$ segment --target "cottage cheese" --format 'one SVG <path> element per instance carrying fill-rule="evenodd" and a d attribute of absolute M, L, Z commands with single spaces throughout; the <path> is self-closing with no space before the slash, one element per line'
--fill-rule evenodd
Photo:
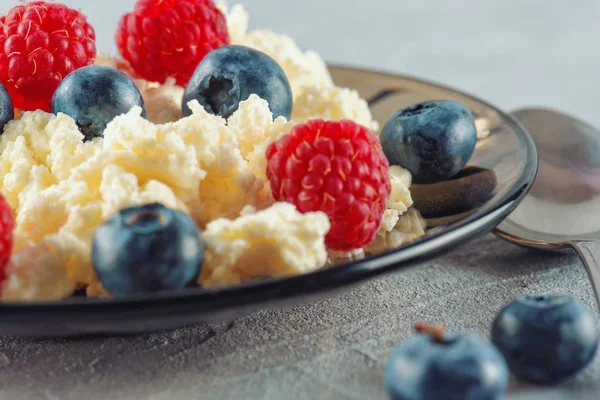
<path fill-rule="evenodd" d="M 16 213 L 15 244 L 1 296 L 5 300 L 53 300 L 70 296 L 77 288 L 86 287 L 89 296 L 108 295 L 95 277 L 91 261 L 91 245 L 95 229 L 121 208 L 155 201 L 188 213 L 204 231 L 206 254 L 200 283 L 208 287 L 234 284 L 257 277 L 290 275 L 312 271 L 325 265 L 329 256 L 323 239 L 329 229 L 328 217 L 321 212 L 300 214 L 292 204 L 274 202 L 267 179 L 265 151 L 268 145 L 290 131 L 295 124 L 314 118 L 335 120 L 352 119 L 375 131 L 379 128 L 366 103 L 355 91 L 335 86 L 324 62 L 315 52 L 302 52 L 289 37 L 266 30 L 248 31 L 248 15 L 241 6 L 228 7 L 222 2 L 218 5 L 225 11 L 231 43 L 249 46 L 268 54 L 280 64 L 290 80 L 294 97 L 292 122 L 282 117 L 274 119 L 267 102 L 255 95 L 243 102 L 228 121 L 208 113 L 195 101 L 190 102 L 191 116 L 182 119 L 181 104 L 184 90 L 172 81 L 161 84 L 140 80 L 126 63 L 114 57 L 99 55 L 95 63 L 116 68 L 130 75 L 144 97 L 148 119 L 142 118 L 140 107 L 116 118 L 107 126 L 103 137 L 84 143 L 75 121 L 63 114 L 54 115 L 39 111 L 24 113 L 8 124 L 0 138 L 0 191 Z M 367 250 L 406 243 L 424 233 L 425 222 L 412 207 L 410 172 L 393 166 L 389 171 L 392 189 L 376 240 Z M 363 257 L 361 249 L 351 257 Z"/>
<path fill-rule="evenodd" d="M 399 220 L 400 216 L 397 210 L 391 209 L 385 209 L 380 225 L 380 232 L 389 232 L 394 229 Z"/>
<path fill-rule="evenodd" d="M 204 235 L 206 250 L 205 261 L 199 283 L 206 287 L 223 286 L 258 277 L 277 277 L 309 272 L 324 266 L 327 260 L 327 251 L 324 244 L 324 238 L 330 227 L 330 223 L 326 214 L 319 212 L 301 214 L 290 203 L 276 203 L 267 209 L 256 212 L 251 208 L 246 208 L 236 220 L 218 219 L 211 222 L 207 225 Z"/>
<path fill-rule="evenodd" d="M 380 230 L 371 244 L 364 249 L 368 253 L 378 253 L 387 250 L 394 249 L 412 242 L 424 235 L 426 231 L 426 222 L 419 212 L 414 208 L 410 208 L 408 211 L 400 216 L 397 223 L 391 231 Z"/>
<path fill-rule="evenodd" d="M 23 285 L 23 299 L 34 295 L 53 297 L 43 290 L 25 289 L 39 281 L 31 277 L 25 278 L 27 259 L 34 265 L 42 254 L 50 249 L 57 264 L 66 266 L 68 275 L 74 285 L 86 285 L 93 281 L 90 248 L 95 228 L 123 207 L 150 202 L 158 202 L 190 213 L 200 226 L 220 217 L 236 217 L 245 205 L 257 203 L 262 180 L 255 177 L 246 160 L 241 156 L 236 135 L 221 118 L 207 114 L 197 102 L 192 102 L 193 114 L 174 123 L 158 125 L 141 118 L 141 109 L 135 108 L 128 114 L 117 117 L 108 125 L 103 137 L 85 143 L 74 121 L 63 113 L 56 116 L 40 111 L 24 113 L 21 119 L 10 122 L 0 140 L 0 189 L 16 214 L 14 259 L 8 271 L 18 277 L 11 280 L 11 290 L 5 295 L 15 298 L 19 284 Z M 254 108 L 242 106 L 235 117 L 239 120 L 254 121 Z M 29 273 L 38 273 L 33 267 Z"/>
<path fill-rule="evenodd" d="M 298 95 L 295 101 L 293 110 L 292 119 L 297 122 L 304 122 L 309 119 L 314 118 L 319 118 L 327 120 L 335 120 L 350 119 L 369 128 L 372 132 L 377 132 L 379 128 L 379 124 L 374 120 L 370 110 L 366 101 L 360 97 L 357 91 L 349 89 L 332 86 L 306 86 L 302 92 Z"/>
<path fill-rule="evenodd" d="M 413 201 L 410 191 L 410 187 L 412 183 L 412 177 L 409 171 L 397 166 L 391 166 L 389 170 L 391 189 L 390 195 L 386 202 L 386 210 L 383 215 L 379 230 L 373 242 L 364 249 L 369 253 L 375 253 L 390 249 L 396 248 L 413 241 L 425 234 L 426 227 L 426 223 L 419 212 L 413 208 Z"/>
<path fill-rule="evenodd" d="M 406 212 L 413 204 L 412 197 L 410 191 L 410 187 L 412 183 L 412 176 L 409 171 L 398 166 L 390 166 L 389 171 L 391 190 L 389 198 L 386 201 L 386 209 L 396 210 L 400 214 Z"/>
<path fill-rule="evenodd" d="M 248 100 L 241 103 L 237 112 L 228 119 L 228 126 L 236 137 L 242 158 L 247 161 L 254 175 L 266 180 L 266 173 L 267 161 L 265 155 L 268 145 L 282 136 L 290 132 L 295 124 L 287 121 L 284 117 L 279 117 L 274 120 L 273 115 L 269 109 L 268 102 L 255 95 L 251 95 Z"/>
<path fill-rule="evenodd" d="M 74 281 L 69 275 L 67 266 L 52 247 L 38 244 L 33 244 L 20 252 L 13 255 L 7 269 L 7 279 L 3 285 L 2 292 L 2 300 L 12 301 L 58 300 L 70 296 L 76 289 Z"/>
<path fill-rule="evenodd" d="M 386 209 L 383 214 L 378 235 L 384 235 L 392 231 L 396 226 L 399 220 L 400 216 L 404 214 L 413 204 L 412 196 L 409 189 L 412 182 L 412 177 L 409 171 L 397 166 L 390 166 L 389 171 L 391 189 L 389 198 L 386 201 Z"/>

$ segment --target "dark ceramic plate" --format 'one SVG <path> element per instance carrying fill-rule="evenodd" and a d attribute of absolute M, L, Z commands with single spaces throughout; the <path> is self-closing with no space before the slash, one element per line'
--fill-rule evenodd
<path fill-rule="evenodd" d="M 77 297 L 58 302 L 14 304 L 8 303 L 0 304 L 0 334 L 38 337 L 98 334 L 122 334 L 174 328 L 203 321 L 229 320 L 259 309 L 284 306 L 311 301 L 319 297 L 328 296 L 385 273 L 395 272 L 437 256 L 468 242 L 490 231 L 513 210 L 528 190 L 535 176 L 537 165 L 537 155 L 529 134 L 512 118 L 497 108 L 479 99 L 452 89 L 408 77 L 350 68 L 332 67 L 331 71 L 337 84 L 355 89 L 368 100 L 376 119 L 383 124 L 388 116 L 399 108 L 421 101 L 433 99 L 455 99 L 470 108 L 478 120 L 480 130 L 489 130 L 491 136 L 479 142 L 467 168 L 457 177 L 447 182 L 433 185 L 413 185 L 412 190 L 416 205 L 428 222 L 427 234 L 413 243 L 364 258 L 324 268 L 315 272 L 290 278 L 265 280 L 244 285 L 213 290 L 190 288 L 183 291 L 145 295 L 122 299 L 92 299 Z"/>

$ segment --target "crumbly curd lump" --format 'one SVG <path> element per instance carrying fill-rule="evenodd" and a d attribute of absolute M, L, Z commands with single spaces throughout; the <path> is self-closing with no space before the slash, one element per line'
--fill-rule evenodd
<path fill-rule="evenodd" d="M 260 277 L 285 276 L 313 271 L 324 266 L 329 257 L 323 240 L 329 229 L 328 216 L 320 212 L 302 214 L 291 204 L 274 202 L 266 176 L 266 148 L 272 142 L 290 131 L 293 126 L 311 118 L 352 119 L 375 131 L 379 128 L 366 103 L 355 91 L 335 86 L 323 60 L 314 52 L 304 52 L 287 36 L 264 30 L 248 31 L 248 16 L 241 6 L 228 7 L 222 2 L 218 2 L 226 16 L 232 43 L 255 48 L 274 58 L 287 74 L 294 96 L 294 108 L 291 122 L 282 117 L 274 119 L 267 102 L 254 95 L 240 104 L 239 108 L 228 120 L 209 114 L 195 100 L 189 104 L 193 114 L 182 119 L 181 104 L 184 89 L 169 81 L 162 85 L 138 79 L 123 61 L 102 54 L 97 57 L 96 64 L 118 68 L 132 77 L 143 96 L 147 110 L 147 119 L 142 118 L 140 107 L 116 118 L 107 126 L 103 137 L 85 142 L 74 120 L 63 114 L 53 115 L 42 111 L 26 112 L 6 126 L 0 138 L 0 190 L 15 212 L 14 248 L 0 298 L 10 301 L 61 299 L 72 295 L 75 290 L 86 287 L 89 296 L 107 295 L 95 277 L 91 259 L 91 244 L 96 228 L 123 207 L 157 202 L 189 213 L 203 231 L 206 253 L 199 283 L 206 287 L 225 286 Z M 390 167 L 392 189 L 376 240 L 363 251 L 378 251 L 389 245 L 397 246 L 414 240 L 425 233 L 425 221 L 412 206 L 410 173 L 398 167 Z"/>
<path fill-rule="evenodd" d="M 243 209 L 240 217 L 234 220 L 223 218 L 216 219 L 208 224 L 203 234 L 206 248 L 205 260 L 199 283 L 206 287 L 227 285 L 258 277 L 293 275 L 314 270 L 315 266 L 322 266 L 326 263 L 328 254 L 323 239 L 330 227 L 329 218 L 323 212 L 311 212 L 301 215 L 292 204 L 281 202 L 259 212 L 252 205 Z"/>

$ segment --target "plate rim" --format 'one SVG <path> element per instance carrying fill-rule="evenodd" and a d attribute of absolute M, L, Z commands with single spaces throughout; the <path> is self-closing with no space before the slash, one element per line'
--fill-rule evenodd
<path fill-rule="evenodd" d="M 490 231 L 517 206 L 530 189 L 537 172 L 538 160 L 536 148 L 530 135 L 516 119 L 498 107 L 480 98 L 448 85 L 406 74 L 374 68 L 348 64 L 341 65 L 333 63 L 328 65 L 329 70 L 345 70 L 351 72 L 363 72 L 411 81 L 454 93 L 473 100 L 496 112 L 508 124 L 525 145 L 525 165 L 521 174 L 512 184 L 510 189 L 496 202 L 495 206 L 481 209 L 464 219 L 454 223 L 442 231 L 433 234 L 422 241 L 417 241 L 397 249 L 389 250 L 369 257 L 298 275 L 219 288 L 190 288 L 185 290 L 136 295 L 125 298 L 103 298 L 73 297 L 56 301 L 0 302 L 0 312 L 6 317 L 18 318 L 22 324 L 29 320 L 25 315 L 53 313 L 55 317 L 85 310 L 84 319 L 96 319 L 95 313 L 109 314 L 117 312 L 116 319 L 123 319 L 152 310 L 152 315 L 157 317 L 166 313 L 186 314 L 193 310 L 198 313 L 217 313 L 239 303 L 239 297 L 249 302 L 244 306 L 256 306 L 262 303 L 290 299 L 332 291 L 412 266 L 446 253 L 450 246 L 459 246 Z M 427 252 L 420 249 L 429 247 L 437 241 L 453 235 L 458 231 L 490 216 L 500 219 L 478 228 L 483 231 L 459 235 L 459 240 L 452 240 L 434 252 Z M 4 323 L 0 322 L 0 332 Z M 145 311 L 140 312 L 140 305 Z"/>

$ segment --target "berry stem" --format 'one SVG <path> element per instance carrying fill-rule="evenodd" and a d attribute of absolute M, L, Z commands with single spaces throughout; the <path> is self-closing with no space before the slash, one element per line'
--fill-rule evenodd
<path fill-rule="evenodd" d="M 418 322 L 415 326 L 415 332 L 421 333 L 429 335 L 435 341 L 440 343 L 445 342 L 445 332 L 446 330 L 444 324 L 438 324 L 434 326 L 428 324 L 424 322 Z"/>

